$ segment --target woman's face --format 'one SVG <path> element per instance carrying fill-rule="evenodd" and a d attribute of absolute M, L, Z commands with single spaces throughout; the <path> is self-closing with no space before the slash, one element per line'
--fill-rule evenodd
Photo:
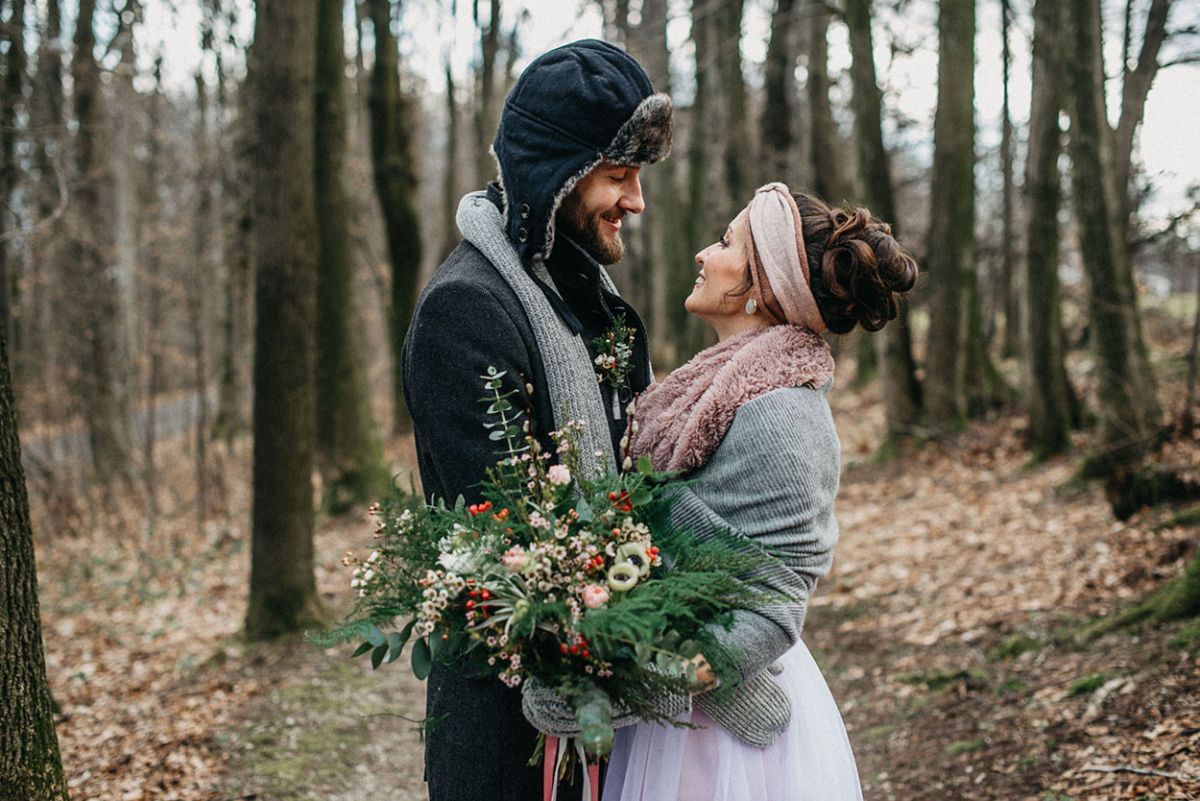
<path fill-rule="evenodd" d="M 745 222 L 747 211 L 743 210 L 730 224 L 721 239 L 698 253 L 694 259 L 701 268 L 692 291 L 685 301 L 686 310 L 714 325 L 723 319 L 745 314 L 746 294 L 734 294 L 744 285 L 749 269 L 746 242 L 747 232 Z"/>

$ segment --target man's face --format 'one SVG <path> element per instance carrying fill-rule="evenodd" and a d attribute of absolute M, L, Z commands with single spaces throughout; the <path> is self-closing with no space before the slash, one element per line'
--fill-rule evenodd
<path fill-rule="evenodd" d="M 639 182 L 640 167 L 617 165 L 604 162 L 583 178 L 563 201 L 556 217 L 556 227 L 567 234 L 601 264 L 610 265 L 620 261 L 624 254 L 625 249 L 621 234 L 623 219 L 627 213 L 640 214 L 645 207 Z"/>

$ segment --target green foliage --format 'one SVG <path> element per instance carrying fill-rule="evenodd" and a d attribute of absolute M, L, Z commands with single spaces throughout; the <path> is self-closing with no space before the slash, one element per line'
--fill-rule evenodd
<path fill-rule="evenodd" d="M 1071 684 L 1067 694 L 1070 697 L 1074 697 L 1091 694 L 1104 685 L 1109 678 L 1107 674 L 1101 672 L 1077 680 Z"/>
<path fill-rule="evenodd" d="M 976 739 L 976 740 L 956 741 L 946 746 L 944 750 L 948 754 L 953 755 L 957 755 L 976 752 L 982 750 L 985 746 L 985 741 Z"/>
<path fill-rule="evenodd" d="M 1040 649 L 1042 645 L 1040 641 L 1033 637 L 1022 633 L 1017 633 L 1007 638 L 998 646 L 989 653 L 989 658 L 994 661 L 1017 658 L 1024 653 Z"/>

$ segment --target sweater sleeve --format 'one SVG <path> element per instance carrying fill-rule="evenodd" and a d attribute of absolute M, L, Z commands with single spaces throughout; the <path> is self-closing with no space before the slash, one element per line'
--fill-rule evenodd
<path fill-rule="evenodd" d="M 487 394 L 482 376 L 490 366 L 507 373 L 502 391 L 519 390 L 512 403 L 516 409 L 525 410 L 530 405 L 525 385 L 531 372 L 531 357 L 510 314 L 521 312 L 508 309 L 484 287 L 470 282 L 450 282 L 435 286 L 420 299 L 404 345 L 404 392 L 419 450 L 426 455 L 431 475 L 421 475 L 427 494 L 441 496 L 451 503 L 461 494 L 469 503 L 480 500 L 480 482 L 499 459 L 499 443 L 491 441 L 484 422 L 491 422 L 479 400 Z"/>
<path fill-rule="evenodd" d="M 829 573 L 838 528 L 832 511 L 840 472 L 839 443 L 823 393 L 810 389 L 790 388 L 771 392 L 742 406 L 716 454 L 675 497 L 673 522 L 702 537 L 724 529 L 766 548 L 774 557 L 763 561 L 751 578 L 791 601 L 758 609 L 737 611 L 733 629 L 717 631 L 719 639 L 739 652 L 742 676 L 749 678 L 779 658 L 800 639 L 809 600 L 819 578 Z"/>

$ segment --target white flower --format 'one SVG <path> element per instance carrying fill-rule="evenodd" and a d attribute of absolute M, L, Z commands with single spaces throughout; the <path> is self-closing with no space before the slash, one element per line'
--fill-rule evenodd
<path fill-rule="evenodd" d="M 609 587 L 613 590 L 619 592 L 628 591 L 637 585 L 639 578 L 638 568 L 629 562 L 620 562 L 609 568 L 606 576 Z"/>
<path fill-rule="evenodd" d="M 549 467 L 547 474 L 548 479 L 552 484 L 559 485 L 565 485 L 571 481 L 571 473 L 567 466 L 561 464 L 557 464 Z"/>

